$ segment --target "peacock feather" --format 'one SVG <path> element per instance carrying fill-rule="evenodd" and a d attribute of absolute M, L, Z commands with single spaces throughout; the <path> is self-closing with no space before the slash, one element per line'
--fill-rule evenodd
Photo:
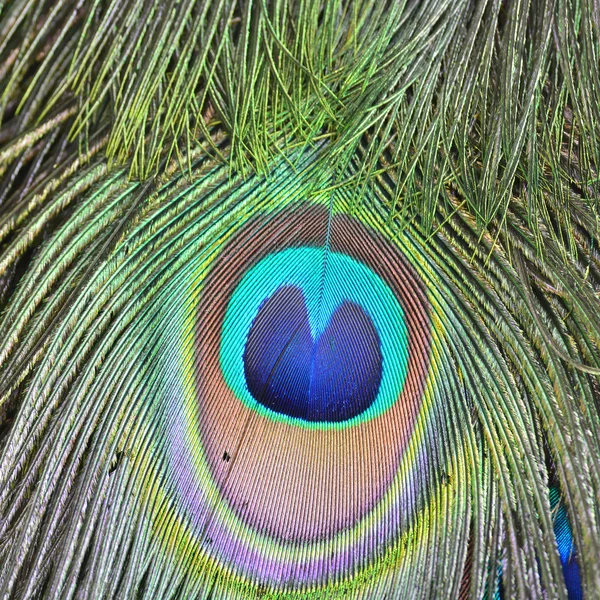
<path fill-rule="evenodd" d="M 600 4 L 595 0 L 7 0 L 0 8 L 0 598 L 252 599 L 600 599 L 600 178 Z"/>

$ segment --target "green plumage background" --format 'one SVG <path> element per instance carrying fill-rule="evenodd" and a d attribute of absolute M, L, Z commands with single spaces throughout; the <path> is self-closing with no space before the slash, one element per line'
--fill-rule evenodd
<path fill-rule="evenodd" d="M 600 196 L 600 8 L 597 0 L 434 0 L 382 2 L 378 0 L 16 0 L 0 6 L 0 598 L 562 598 L 600 598 L 600 269 L 598 207 Z M 262 222 L 305 226 L 306 236 L 321 226 L 336 244 L 351 222 L 358 246 L 384 248 L 368 265 L 400 264 L 415 282 L 415 311 L 426 315 L 428 359 L 412 432 L 398 460 L 396 524 L 372 510 L 385 526 L 380 546 L 357 546 L 350 562 L 309 575 L 307 559 L 336 553 L 367 534 L 350 523 L 334 540 L 274 539 L 238 524 L 208 474 L 178 483 L 187 458 L 196 470 L 209 452 L 194 436 L 195 410 L 205 411 L 203 367 L 213 325 L 197 307 L 225 296 L 239 256 L 260 246 Z M 258 560 L 221 549 L 208 533 L 217 521 L 236 540 L 243 538 L 265 560 L 277 557 L 282 571 L 260 570 Z M 255 444 L 252 424 L 238 440 L 226 480 Z M 206 491 L 207 524 L 197 525 L 190 488 Z M 271 253 L 289 247 L 284 233 L 268 242 Z M 275 485 L 278 474 L 259 466 L 255 475 Z M 571 584 L 564 564 L 576 565 L 582 583 Z M 333 495 L 325 500 L 343 509 L 347 500 Z M 313 209 L 323 216 L 317 228 L 309 218 Z"/>

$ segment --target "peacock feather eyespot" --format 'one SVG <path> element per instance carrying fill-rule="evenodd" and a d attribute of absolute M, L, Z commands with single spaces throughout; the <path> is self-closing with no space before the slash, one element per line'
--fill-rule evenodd
<path fill-rule="evenodd" d="M 294 579 L 293 588 L 323 586 L 326 581 L 365 570 L 396 543 L 406 516 L 398 513 L 398 503 L 406 502 L 405 470 L 414 459 L 407 453 L 421 411 L 430 364 L 430 310 L 423 282 L 402 252 L 357 219 L 341 213 L 333 215 L 322 205 L 305 202 L 275 213 L 259 214 L 240 227 L 215 258 L 203 280 L 195 308 L 194 385 L 196 408 L 188 421 L 170 425 L 177 494 L 190 521 L 202 524 L 190 530 L 199 542 L 209 537 L 211 556 L 241 577 L 276 585 Z M 185 429 L 195 442 L 186 449 L 179 442 Z"/>

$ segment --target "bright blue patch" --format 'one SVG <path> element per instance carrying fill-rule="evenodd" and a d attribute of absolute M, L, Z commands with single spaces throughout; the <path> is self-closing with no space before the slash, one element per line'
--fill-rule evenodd
<path fill-rule="evenodd" d="M 265 257 L 246 273 L 232 294 L 221 330 L 220 364 L 225 381 L 234 394 L 248 406 L 275 420 L 292 420 L 307 427 L 345 427 L 382 413 L 394 403 L 403 389 L 408 364 L 408 341 L 404 313 L 396 297 L 387 284 L 367 266 L 341 253 L 327 252 L 322 248 L 303 247 L 288 249 Z"/>
<path fill-rule="evenodd" d="M 582 600 L 583 596 L 579 567 L 576 557 L 575 546 L 570 526 L 564 505 L 560 501 L 560 496 L 557 488 L 551 488 L 550 498 L 551 502 L 551 508 L 556 511 L 554 518 L 554 531 L 560 556 L 565 584 L 567 588 L 569 600 Z"/>
<path fill-rule="evenodd" d="M 313 422 L 322 421 L 337 422 L 347 420 L 365 411 L 375 399 L 381 379 L 382 359 L 378 335 L 371 319 L 358 304 L 346 301 L 335 309 L 325 329 L 316 340 L 312 338 L 305 301 L 301 289 L 291 286 L 284 286 L 262 304 L 250 330 L 244 352 L 244 370 L 249 391 L 258 402 L 276 412 Z"/>

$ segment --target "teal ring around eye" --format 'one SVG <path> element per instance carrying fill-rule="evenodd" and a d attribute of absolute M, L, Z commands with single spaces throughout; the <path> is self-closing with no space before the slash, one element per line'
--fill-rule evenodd
<path fill-rule="evenodd" d="M 323 248 L 300 247 L 291 248 L 268 255 L 250 268 L 240 281 L 229 302 L 222 328 L 219 358 L 224 380 L 236 397 L 248 407 L 273 420 L 291 422 L 298 426 L 316 429 L 342 428 L 349 427 L 382 414 L 397 400 L 403 388 L 406 377 L 408 361 L 408 336 L 403 309 L 389 286 L 367 266 L 345 254 L 329 251 L 326 256 Z M 244 374 L 243 355 L 248 332 L 262 304 L 285 284 L 301 289 L 306 300 L 309 323 L 313 337 L 321 334 L 334 311 L 343 301 L 351 301 L 362 307 L 371 318 L 380 338 L 382 357 L 382 376 L 379 390 L 374 401 L 368 409 L 352 418 L 341 422 L 310 422 L 275 412 L 257 402 L 248 389 Z"/>

